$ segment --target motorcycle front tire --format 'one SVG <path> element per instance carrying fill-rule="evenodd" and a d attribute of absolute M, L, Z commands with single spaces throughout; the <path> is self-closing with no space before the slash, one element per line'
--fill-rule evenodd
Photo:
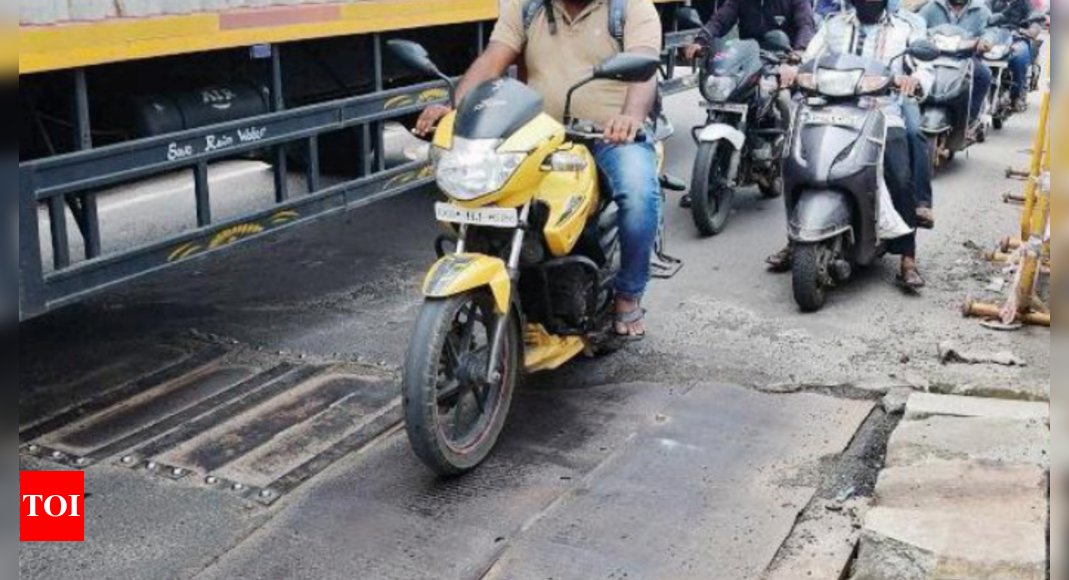
<path fill-rule="evenodd" d="M 728 184 L 728 173 L 734 151 L 720 142 L 700 143 L 696 157 L 691 185 L 692 212 L 695 225 L 703 237 L 711 237 L 722 233 L 728 224 L 733 208 L 735 191 Z"/>
<path fill-rule="evenodd" d="M 481 412 L 487 416 L 461 447 L 445 433 L 451 427 L 443 416 L 442 383 L 460 369 L 448 371 L 450 352 L 455 352 L 455 343 L 450 343 L 451 333 L 456 333 L 459 318 L 467 307 L 471 313 L 473 304 L 489 305 L 493 301 L 485 288 L 444 299 L 427 300 L 422 309 L 409 347 L 402 379 L 402 391 L 406 431 L 414 453 L 429 468 L 440 477 L 455 477 L 468 473 L 485 461 L 496 445 L 509 413 L 513 397 L 521 379 L 523 355 L 522 337 L 515 314 L 509 314 L 503 353 L 503 370 L 499 384 L 486 387 L 496 389 L 490 406 Z"/>

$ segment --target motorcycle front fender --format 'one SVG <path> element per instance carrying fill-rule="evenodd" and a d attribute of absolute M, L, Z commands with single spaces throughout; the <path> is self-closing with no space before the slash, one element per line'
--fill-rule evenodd
<path fill-rule="evenodd" d="M 736 151 L 741 151 L 745 145 L 746 139 L 746 135 L 734 127 L 726 124 L 714 124 L 706 127 L 698 132 L 697 139 L 699 143 L 712 143 L 720 141 L 725 141 L 731 144 Z"/>
<path fill-rule="evenodd" d="M 790 220 L 789 237 L 793 242 L 810 243 L 822 242 L 833 239 L 853 230 L 853 216 L 850 203 L 845 193 L 835 190 L 813 190 L 802 193 L 792 210 Z"/>
<path fill-rule="evenodd" d="M 921 127 L 924 132 L 930 134 L 940 134 L 948 131 L 952 129 L 952 122 L 950 113 L 946 108 L 940 107 L 929 107 L 924 109 Z"/>
<path fill-rule="evenodd" d="M 505 314 L 509 312 L 512 292 L 512 283 L 505 262 L 501 259 L 478 254 L 457 254 L 443 257 L 430 269 L 423 286 L 423 295 L 428 298 L 441 299 L 459 295 L 472 290 L 485 287 L 489 289 L 495 301 L 495 309 L 498 314 Z"/>

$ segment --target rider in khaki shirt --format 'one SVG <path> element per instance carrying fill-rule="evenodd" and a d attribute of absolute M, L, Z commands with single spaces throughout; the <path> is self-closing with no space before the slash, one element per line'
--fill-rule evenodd
<path fill-rule="evenodd" d="M 657 80 L 631 85 L 615 82 L 597 82 L 576 93 L 573 103 L 573 117 L 603 125 L 605 140 L 594 147 L 593 155 L 608 181 L 619 209 L 622 247 L 621 270 L 617 280 L 617 332 L 626 339 L 639 340 L 645 336 L 644 313 L 640 303 L 650 279 L 650 267 L 662 209 L 656 153 L 651 142 L 635 143 L 635 138 L 648 119 L 656 102 Z M 525 30 L 522 11 L 529 0 L 507 0 L 486 52 L 472 65 L 458 87 L 458 99 L 486 81 L 502 77 L 513 64 L 521 64 L 528 84 L 543 96 L 546 113 L 562 121 L 568 88 L 587 78 L 594 67 L 622 50 L 610 31 L 609 0 L 548 0 Z M 651 0 L 628 0 L 622 51 L 657 56 L 662 50 L 661 20 Z M 439 120 L 451 111 L 444 106 L 431 106 L 421 116 L 415 132 L 423 137 L 431 134 Z M 551 25 L 550 8 L 556 25 Z"/>

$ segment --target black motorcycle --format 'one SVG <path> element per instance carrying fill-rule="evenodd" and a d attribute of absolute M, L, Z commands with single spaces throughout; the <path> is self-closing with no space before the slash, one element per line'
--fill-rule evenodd
<path fill-rule="evenodd" d="M 756 185 L 766 198 L 779 198 L 783 192 L 782 162 L 789 132 L 789 119 L 782 119 L 776 104 L 780 90 L 779 69 L 791 52 L 790 40 L 783 31 L 774 31 L 760 41 L 721 41 L 701 60 L 699 85 L 707 113 L 707 124 L 694 128 L 693 135 L 698 145 L 691 186 L 691 207 L 695 225 L 703 236 L 717 235 L 725 229 L 732 213 L 736 189 Z"/>
<path fill-rule="evenodd" d="M 975 60 L 980 40 L 973 36 L 964 29 L 953 25 L 943 25 L 929 30 L 927 39 L 938 49 L 939 57 L 930 65 L 935 77 L 933 89 L 922 104 L 923 119 L 922 130 L 927 134 L 931 147 L 931 162 L 933 174 L 953 160 L 957 155 L 975 144 L 986 141 L 987 129 L 986 114 L 981 114 L 978 119 L 970 119 L 970 113 L 974 99 L 986 99 L 988 95 L 974 95 Z"/>
<path fill-rule="evenodd" d="M 784 174 L 789 220 L 788 234 L 793 250 L 793 283 L 795 300 L 804 312 L 816 312 L 825 306 L 827 289 L 848 281 L 856 268 L 871 265 L 885 254 L 885 245 L 879 234 L 879 204 L 888 122 L 883 110 L 874 100 L 896 94 L 892 67 L 881 62 L 852 55 L 823 57 L 805 64 L 800 71 L 797 84 L 805 99 L 795 118 L 791 150 L 785 162 Z M 938 49 L 922 40 L 909 48 L 908 54 L 919 60 L 931 61 L 938 57 Z"/>

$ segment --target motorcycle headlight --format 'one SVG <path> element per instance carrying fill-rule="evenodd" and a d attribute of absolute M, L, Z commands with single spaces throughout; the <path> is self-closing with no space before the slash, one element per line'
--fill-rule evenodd
<path fill-rule="evenodd" d="M 863 70 L 851 71 L 822 70 L 818 72 L 817 79 L 818 90 L 823 95 L 831 97 L 843 97 L 855 95 L 857 91 L 859 83 L 863 75 Z"/>
<path fill-rule="evenodd" d="M 735 79 L 728 77 L 710 77 L 706 83 L 706 92 L 707 96 L 711 101 L 718 102 L 723 102 L 728 100 L 737 88 L 738 84 Z"/>
<path fill-rule="evenodd" d="M 498 153 L 497 148 L 502 144 L 502 140 L 470 140 L 457 137 L 453 139 L 453 148 L 448 150 L 436 149 L 432 157 L 436 167 L 437 184 L 449 196 L 460 201 L 472 201 L 500 190 L 512 177 L 526 158 L 524 153 Z"/>

